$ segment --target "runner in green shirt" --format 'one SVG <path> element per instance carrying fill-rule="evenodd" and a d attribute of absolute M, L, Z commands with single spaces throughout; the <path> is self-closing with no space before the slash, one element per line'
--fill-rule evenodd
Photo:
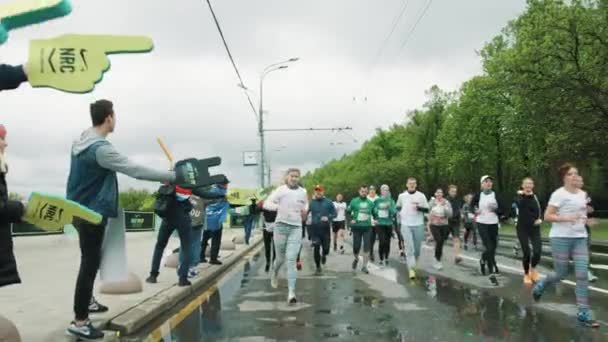
<path fill-rule="evenodd" d="M 393 227 L 393 219 L 396 214 L 395 201 L 391 198 L 389 186 L 385 184 L 381 186 L 381 197 L 377 199 L 374 204 L 373 214 L 375 221 L 374 228 L 379 241 L 379 253 L 380 265 L 388 266 L 388 257 L 390 253 L 390 246 Z"/>
<path fill-rule="evenodd" d="M 355 258 L 352 265 L 353 270 L 356 270 L 359 258 L 359 253 L 363 243 L 363 264 L 362 271 L 368 274 L 367 265 L 369 259 L 370 243 L 370 239 L 372 228 L 372 218 L 374 205 L 372 201 L 367 198 L 368 190 L 368 186 L 364 185 L 359 188 L 359 197 L 354 198 L 350 203 L 348 209 L 347 209 L 351 216 L 351 228 L 353 236 L 353 253 Z"/>

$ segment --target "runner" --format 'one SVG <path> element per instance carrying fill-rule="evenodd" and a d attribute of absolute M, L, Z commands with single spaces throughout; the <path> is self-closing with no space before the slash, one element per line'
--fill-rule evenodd
<path fill-rule="evenodd" d="M 25 211 L 25 207 L 21 202 L 10 200 L 6 179 L 8 168 L 5 155 L 5 151 L 8 145 L 6 139 L 7 131 L 4 125 L 0 125 L 0 214 L 1 218 L 0 223 L 0 287 L 21 283 L 13 248 L 13 240 L 12 236 L 11 223 L 20 222 Z"/>
<path fill-rule="evenodd" d="M 89 313 L 108 311 L 108 308 L 96 302 L 93 297 L 93 287 L 100 265 L 102 255 L 101 251 L 106 224 L 109 218 L 118 216 L 118 191 L 117 172 L 141 180 L 174 182 L 176 177 L 175 172 L 155 170 L 135 164 L 119 153 L 107 139 L 108 135 L 114 131 L 116 119 L 112 101 L 100 100 L 90 105 L 91 127 L 84 131 L 72 145 L 70 170 L 67 183 L 67 199 L 74 201 L 95 211 L 103 216 L 102 224 L 96 225 L 80 220 L 74 220 L 74 225 L 77 229 L 80 242 L 81 259 L 74 297 L 74 306 L 75 318 L 67 329 L 68 334 L 81 338 L 91 340 L 104 338 L 103 332 L 94 327 L 89 319 Z M 191 228 L 188 224 L 188 233 Z"/>
<path fill-rule="evenodd" d="M 440 270 L 444 268 L 441 262 L 443 247 L 444 243 L 449 236 L 451 227 L 450 228 L 449 219 L 453 216 L 453 211 L 450 202 L 444 198 L 443 190 L 439 188 L 435 191 L 435 196 L 429 203 L 430 210 L 428 215 L 429 217 L 430 232 L 432 235 L 435 242 L 435 256 L 436 262 L 433 266 L 436 270 Z"/>
<path fill-rule="evenodd" d="M 393 219 L 396 213 L 395 203 L 390 194 L 390 188 L 387 184 L 381 186 L 381 197 L 375 201 L 373 213 L 375 221 L 374 228 L 379 241 L 379 255 L 380 265 L 388 266 L 388 259 L 390 252 L 391 237 L 393 229 Z"/>
<path fill-rule="evenodd" d="M 338 246 L 337 244 L 339 236 L 341 238 L 340 249 L 340 253 L 344 254 L 345 227 L 346 215 L 346 208 L 347 206 L 345 202 L 343 202 L 343 195 L 339 193 L 336 197 L 336 201 L 333 202 L 336 212 L 336 216 L 334 219 L 332 224 L 333 238 L 334 244 L 333 242 L 334 251 L 336 252 Z"/>
<path fill-rule="evenodd" d="M 374 246 L 376 242 L 377 238 L 377 235 L 374 227 L 375 227 L 374 223 L 372 221 L 372 229 L 370 233 L 370 261 L 373 262 L 375 261 L 374 250 Z M 369 193 L 367 197 L 374 204 L 379 198 L 375 186 L 371 185 L 370 187 L 369 185 Z"/>
<path fill-rule="evenodd" d="M 534 193 L 534 181 L 529 177 L 525 177 L 522 182 L 522 190 L 518 191 L 516 202 L 518 215 L 516 224 L 517 234 L 523 254 L 522 262 L 524 271 L 524 283 L 529 285 L 533 282 L 538 282 L 539 276 L 535 268 L 540 263 L 542 243 L 540 230 L 542 221 L 541 216 L 542 214 L 540 204 L 537 197 Z M 531 258 L 530 243 L 532 244 L 532 256 Z"/>
<path fill-rule="evenodd" d="M 397 210 L 400 211 L 401 228 L 401 232 L 404 238 L 407 262 L 410 280 L 416 278 L 415 268 L 417 260 L 420 255 L 421 244 L 424 240 L 424 214 L 429 211 L 429 206 L 425 195 L 417 190 L 417 179 L 411 176 L 407 181 L 407 190 L 399 195 L 396 205 Z"/>
<path fill-rule="evenodd" d="M 578 322 L 588 327 L 599 328 L 599 323 L 592 319 L 592 315 L 589 307 L 588 272 L 589 255 L 588 250 L 588 237 L 585 227 L 587 220 L 587 206 L 586 193 L 577 187 L 578 169 L 568 162 L 559 168 L 559 175 L 563 182 L 563 186 L 557 190 L 551 195 L 545 214 L 545 220 L 552 223 L 551 230 L 549 235 L 551 242 L 551 250 L 554 261 L 554 272 L 549 275 L 545 279 L 538 282 L 533 290 L 534 299 L 538 301 L 546 288 L 559 282 L 567 276 L 570 256 L 574 263 L 576 282 L 575 294 L 578 309 L 577 318 Z"/>
<path fill-rule="evenodd" d="M 286 263 L 288 284 L 288 303 L 293 304 L 297 303 L 295 292 L 297 274 L 296 265 L 296 258 L 300 249 L 302 241 L 301 237 L 302 231 L 302 220 L 306 218 L 308 210 L 308 204 L 306 190 L 298 185 L 300 174 L 300 170 L 295 168 L 289 168 L 286 174 L 285 184 L 273 191 L 269 196 L 264 203 L 263 208 L 267 210 L 277 211 L 274 230 L 274 244 L 276 251 L 276 257 L 271 274 L 271 287 L 276 289 L 278 286 L 278 273 L 283 263 Z"/>
<path fill-rule="evenodd" d="M 463 202 L 461 198 L 457 197 L 458 193 L 458 187 L 452 183 L 448 188 L 448 195 L 447 199 L 451 206 L 453 215 L 448 219 L 449 225 L 449 232 L 452 236 L 453 247 L 455 259 L 454 260 L 456 264 L 460 263 L 463 260 L 460 256 L 461 242 L 460 237 L 461 209 L 463 205 Z"/>
<path fill-rule="evenodd" d="M 372 215 L 374 207 L 373 202 L 367 197 L 368 191 L 368 187 L 364 185 L 359 188 L 359 196 L 353 199 L 348 206 L 347 210 L 351 216 L 351 229 L 353 237 L 353 248 L 354 260 L 352 264 L 353 271 L 356 271 L 359 259 L 360 248 L 363 243 L 363 263 L 362 272 L 369 273 L 367 267 L 369 256 L 371 240 L 372 222 Z"/>
<path fill-rule="evenodd" d="M 472 204 L 476 211 L 477 215 L 477 224 L 479 233 L 485 248 L 480 259 L 480 270 L 483 276 L 486 274 L 486 267 L 490 274 L 489 279 L 492 284 L 498 286 L 498 281 L 496 276 L 499 272 L 495 259 L 496 250 L 498 243 L 498 226 L 500 218 L 504 218 L 505 211 L 500 204 L 499 197 L 492 189 L 493 185 L 493 178 L 485 174 L 480 181 L 482 191 L 474 196 Z"/>
<path fill-rule="evenodd" d="M 312 242 L 314 249 L 314 258 L 316 266 L 316 274 L 319 275 L 322 273 L 321 265 L 325 265 L 327 255 L 329 254 L 331 238 L 331 222 L 336 216 L 336 211 L 333 202 L 324 196 L 324 187 L 321 185 L 316 185 L 314 189 L 314 198 L 310 202 L 309 206 L 311 215 L 311 223 Z"/>
<path fill-rule="evenodd" d="M 265 255 L 266 261 L 265 272 L 269 272 L 271 264 L 276 258 L 276 250 L 274 246 L 273 237 L 273 232 L 275 224 L 277 213 L 276 211 L 271 211 L 266 209 L 262 209 L 262 214 L 264 218 L 263 241 L 264 241 Z M 261 202 L 263 208 L 263 202 Z M 272 259 L 271 256 L 271 251 L 272 253 Z"/>
<path fill-rule="evenodd" d="M 592 217 L 592 216 L 594 212 L 594 207 L 592 206 L 592 202 L 591 198 L 587 193 L 587 211 L 588 217 Z M 591 260 L 591 231 L 588 223 L 585 226 L 588 235 L 589 255 L 589 260 Z M 590 269 L 588 271 L 588 278 L 590 282 L 595 282 L 598 278 L 594 275 Z M 582 190 L 584 186 L 584 182 L 581 176 L 577 177 L 577 187 Z"/>
<path fill-rule="evenodd" d="M 473 196 L 472 194 L 467 194 L 464 198 L 464 204 L 462 209 L 462 213 L 464 224 L 465 229 L 464 240 L 464 249 L 468 251 L 468 241 L 470 236 L 472 235 L 473 245 L 475 250 L 477 250 L 477 230 L 475 226 L 475 216 L 474 209 L 471 204 Z"/>

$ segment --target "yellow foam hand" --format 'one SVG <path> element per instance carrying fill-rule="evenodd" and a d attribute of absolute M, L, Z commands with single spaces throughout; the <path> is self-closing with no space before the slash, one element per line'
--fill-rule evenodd
<path fill-rule="evenodd" d="M 56 38 L 45 40 L 31 40 L 27 69 L 29 83 L 34 87 L 49 87 L 68 92 L 77 93 L 84 93 L 92 91 L 96 83 L 100 82 L 104 74 L 110 67 L 110 62 L 107 55 L 121 53 L 150 52 L 153 48 L 153 43 L 150 38 L 143 36 L 84 35 L 67 34 Z"/>
<path fill-rule="evenodd" d="M 8 38 L 8 31 L 14 29 L 38 23 L 66 15 L 71 12 L 71 7 L 69 1 L 65 0 L 15 0 L 7 4 L 0 4 L 0 44 L 4 43 Z"/>
<path fill-rule="evenodd" d="M 61 197 L 33 192 L 30 197 L 23 220 L 40 228 L 47 231 L 56 231 L 60 230 L 66 225 L 72 223 L 74 216 L 94 224 L 100 224 L 102 220 L 102 216 L 95 212 L 74 202 Z"/>

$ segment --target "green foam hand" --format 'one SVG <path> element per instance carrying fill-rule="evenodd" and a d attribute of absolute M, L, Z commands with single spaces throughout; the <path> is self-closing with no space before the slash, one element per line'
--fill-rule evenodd
<path fill-rule="evenodd" d="M 107 54 L 147 52 L 153 50 L 153 43 L 150 38 L 143 36 L 86 35 L 68 34 L 51 39 L 39 40 L 31 40 L 27 66 L 28 80 L 32 87 L 49 87 L 66 92 L 77 93 L 86 93 L 93 90 L 96 83 L 100 82 L 104 73 L 111 67 Z"/>
<path fill-rule="evenodd" d="M 68 15 L 71 11 L 71 7 L 69 1 L 65 0 L 14 0 L 13 2 L 0 5 L 0 45 L 7 41 L 8 37 L 8 31 L 11 30 Z"/>
<path fill-rule="evenodd" d="M 40 228 L 46 231 L 58 231 L 68 224 L 72 224 L 74 216 L 93 224 L 100 224 L 102 220 L 101 215 L 77 203 L 58 196 L 48 195 L 35 192 L 31 194 L 23 220 Z"/>

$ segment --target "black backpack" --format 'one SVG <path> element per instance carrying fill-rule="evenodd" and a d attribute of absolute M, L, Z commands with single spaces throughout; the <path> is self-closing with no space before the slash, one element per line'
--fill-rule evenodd
<path fill-rule="evenodd" d="M 154 204 L 154 211 L 159 217 L 164 218 L 166 217 L 170 206 L 175 199 L 175 187 L 172 185 L 161 185 L 158 190 L 156 196 L 156 200 Z"/>

